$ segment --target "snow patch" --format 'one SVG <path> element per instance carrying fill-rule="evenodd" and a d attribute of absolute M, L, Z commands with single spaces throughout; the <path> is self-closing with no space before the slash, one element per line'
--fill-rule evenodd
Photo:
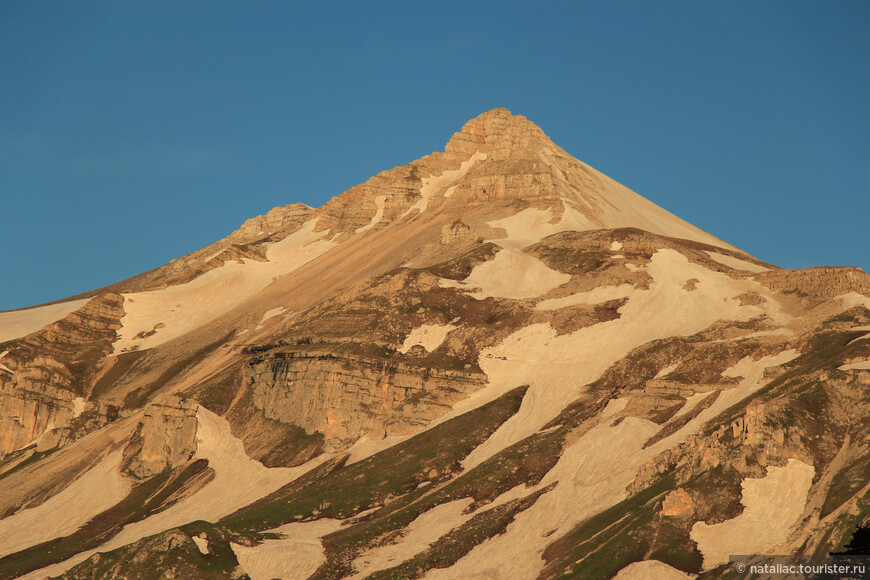
<path fill-rule="evenodd" d="M 72 400 L 73 406 L 73 417 L 78 418 L 85 410 L 86 406 L 86 402 L 84 398 L 81 397 L 77 397 Z"/>
<path fill-rule="evenodd" d="M 62 491 L 36 507 L 22 510 L 0 521 L 0 557 L 13 553 L 38 544 L 73 533 L 95 516 L 123 500 L 131 491 L 131 484 L 121 475 L 120 468 L 122 452 L 118 451 L 110 454 Z"/>
<path fill-rule="evenodd" d="M 119 534 L 97 548 L 80 553 L 64 561 L 33 572 L 25 576 L 21 580 L 41 580 L 48 576 L 57 576 L 98 552 L 105 552 L 135 542 L 144 537 L 153 535 L 200 519 L 215 522 L 221 518 L 271 493 L 334 456 L 326 453 L 300 466 L 293 468 L 267 468 L 245 454 L 242 442 L 231 434 L 229 423 L 223 418 L 200 406 L 197 412 L 197 446 L 196 457 L 207 459 L 211 468 L 215 470 L 214 479 L 192 495 L 187 497 L 165 510 L 140 521 L 126 525 Z M 99 490 L 101 497 L 105 492 L 106 483 L 111 484 L 111 480 L 102 475 L 102 479 L 88 483 L 88 491 Z M 0 520 L 0 528 L 6 520 Z M 117 463 L 121 456 L 119 451 Z"/>
<path fill-rule="evenodd" d="M 193 536 L 192 539 L 201 553 L 205 555 L 209 554 L 208 542 L 207 538 L 200 536 Z"/>
<path fill-rule="evenodd" d="M 461 163 L 460 167 L 455 170 L 446 170 L 436 176 L 427 177 L 422 179 L 422 185 L 420 191 L 421 198 L 411 207 L 402 214 L 399 219 L 403 218 L 415 210 L 421 213 L 425 211 L 428 207 L 430 198 L 465 175 L 474 164 L 485 159 L 487 155 L 481 152 L 477 152 L 467 160 Z M 449 194 L 445 192 L 445 197 L 449 197 L 453 192 L 453 188 L 449 188 Z"/>
<path fill-rule="evenodd" d="M 863 361 L 847 364 L 842 365 L 837 369 L 842 371 L 857 370 L 870 370 L 870 360 L 865 360 L 867 361 Z"/>
<path fill-rule="evenodd" d="M 267 262 L 229 263 L 209 271 L 187 283 L 154 291 L 124 294 L 126 315 L 121 319 L 122 328 L 118 330 L 119 340 L 114 343 L 115 354 L 135 348 L 146 349 L 154 347 L 181 336 L 211 321 L 271 284 L 274 279 L 289 273 L 334 248 L 337 243 L 324 240 L 325 232 L 313 232 L 317 220 L 310 220 L 297 231 L 278 242 L 267 245 Z M 140 333 L 150 333 L 159 324 L 165 325 L 149 336 L 136 336 Z"/>
<path fill-rule="evenodd" d="M 107 551 L 136 541 L 140 539 L 197 520 L 215 521 L 275 491 L 321 463 L 332 456 L 324 454 L 300 466 L 292 468 L 267 468 L 246 454 L 241 440 L 232 435 L 228 421 L 200 405 L 197 411 L 197 446 L 196 457 L 207 459 L 209 465 L 215 472 L 215 478 L 195 493 L 167 509 L 141 521 L 127 525 L 117 536 L 98 548 L 99 551 Z"/>
<path fill-rule="evenodd" d="M 730 554 L 763 554 L 786 541 L 791 530 L 803 512 L 814 475 L 814 467 L 790 458 L 786 467 L 769 466 L 765 477 L 760 479 L 746 479 L 742 482 L 743 494 L 741 502 L 745 507 L 742 514 L 730 520 L 714 525 L 698 522 L 692 528 L 690 536 L 698 545 L 704 559 L 704 568 L 708 569 L 727 562 Z"/>
<path fill-rule="evenodd" d="M 372 549 L 360 555 L 353 563 L 354 569 L 358 571 L 350 580 L 360 580 L 375 572 L 396 566 L 422 552 L 444 535 L 473 517 L 476 513 L 462 513 L 473 502 L 473 498 L 463 498 L 437 506 L 425 512 L 410 522 L 404 531 L 404 536 L 396 543 Z"/>
<path fill-rule="evenodd" d="M 660 447 L 642 448 L 644 441 L 657 431 L 659 426 L 647 420 L 629 417 L 612 427 L 608 419 L 624 408 L 628 399 L 610 401 L 602 416 L 602 421 L 565 449 L 559 461 L 535 488 L 540 488 L 559 481 L 555 489 L 542 495 L 533 506 L 519 514 L 503 533 L 481 543 L 448 570 L 432 570 L 425 576 L 426 580 L 446 580 L 456 578 L 505 578 L 531 580 L 538 577 L 544 565 L 541 555 L 548 544 L 571 529 L 579 522 L 625 499 L 624 489 L 634 480 L 637 469 Z"/>
<path fill-rule="evenodd" d="M 854 292 L 849 292 L 849 293 L 837 296 L 833 299 L 840 301 L 846 309 L 852 308 L 857 306 L 861 306 L 870 309 L 870 297 Z"/>
<path fill-rule="evenodd" d="M 376 205 L 376 213 L 371 219 L 370 223 L 355 230 L 356 233 L 361 233 L 370 229 L 382 220 L 384 211 L 384 207 L 387 196 L 376 196 L 374 201 Z"/>
<path fill-rule="evenodd" d="M 448 333 L 458 327 L 450 324 L 444 325 L 423 325 L 412 330 L 398 351 L 404 354 L 408 352 L 412 346 L 421 345 L 427 352 L 432 352 L 438 348 L 444 341 Z"/>
<path fill-rule="evenodd" d="M 215 252 L 205 259 L 204 258 L 203 262 L 206 263 L 215 258 L 216 258 L 222 254 L 228 248 L 220 248 Z"/>
<path fill-rule="evenodd" d="M 256 546 L 252 547 L 231 543 L 231 547 L 235 554 L 242 569 L 250 576 L 251 580 L 270 580 L 276 578 L 292 579 L 309 577 L 326 561 L 324 548 L 321 541 L 322 537 L 339 529 L 342 522 L 332 519 L 323 519 L 302 523 L 291 523 L 265 532 L 282 534 L 284 538 L 267 540 Z"/>
<path fill-rule="evenodd" d="M 749 356 L 743 358 L 734 365 L 723 371 L 722 375 L 726 377 L 741 378 L 739 384 L 735 387 L 721 392 L 715 402 L 679 431 L 664 440 L 667 445 L 683 441 L 690 435 L 697 433 L 704 424 L 728 408 L 742 401 L 754 393 L 766 384 L 762 381 L 765 368 L 783 365 L 798 357 L 798 353 L 794 348 L 756 360 Z M 689 398 L 684 406 L 675 416 L 688 412 L 711 393 L 697 393 Z"/>
<path fill-rule="evenodd" d="M 480 299 L 491 297 L 519 299 L 537 297 L 569 281 L 571 276 L 551 269 L 538 259 L 514 249 L 501 249 L 494 258 L 475 267 L 470 274 L 462 283 L 466 288 L 476 288 L 480 290 L 470 294 L 473 298 Z"/>
<path fill-rule="evenodd" d="M 85 305 L 90 299 L 77 300 L 22 310 L 0 312 L 0 343 L 19 338 L 37 331 L 48 325 L 61 319 Z"/>
<path fill-rule="evenodd" d="M 635 562 L 622 569 L 614 578 L 614 580 L 689 580 L 696 577 L 696 576 L 683 572 L 664 563 L 656 560 L 643 560 L 645 561 Z"/>
<path fill-rule="evenodd" d="M 534 307 L 538 310 L 555 310 L 572 306 L 583 305 L 591 305 L 598 304 L 603 302 L 625 298 L 631 295 L 634 290 L 634 286 L 627 284 L 623 284 L 618 286 L 605 286 L 597 287 L 590 291 L 569 295 L 564 297 L 544 300 Z"/>
<path fill-rule="evenodd" d="M 792 350 L 755 361 L 744 359 L 730 370 L 746 377 L 733 391 L 740 395 L 720 404 L 726 397 L 720 396 L 715 405 L 689 422 L 683 429 L 645 449 L 642 445 L 662 427 L 644 419 L 628 417 L 613 427 L 611 419 L 625 408 L 628 398 L 611 400 L 601 414 L 599 423 L 566 448 L 556 465 L 535 488 L 527 489 L 526 494 L 556 482 L 556 488 L 541 496 L 534 505 L 519 514 L 503 533 L 480 544 L 448 570 L 432 570 L 424 577 L 428 580 L 450 580 L 454 578 L 507 578 L 522 580 L 535 580 L 545 565 L 542 555 L 547 546 L 582 521 L 626 499 L 624 489 L 634 480 L 638 469 L 650 458 L 678 445 L 690 433 L 697 432 L 709 418 L 758 388 L 764 369 L 775 364 L 783 364 L 797 356 L 796 351 Z M 649 566 L 651 575 L 666 569 L 655 570 L 655 565 L 645 564 L 641 571 Z"/>
<path fill-rule="evenodd" d="M 712 260 L 729 267 L 738 270 L 748 271 L 756 273 L 770 271 L 770 269 L 741 259 L 715 252 L 705 251 L 705 252 Z"/>
<path fill-rule="evenodd" d="M 553 216 L 551 211 L 534 208 L 528 208 L 506 218 L 486 222 L 490 227 L 505 229 L 506 237 L 488 240 L 502 247 L 517 250 L 533 244 L 550 235 L 565 231 L 585 231 L 599 228 L 573 207 L 564 204 L 563 214 L 559 222 L 553 223 Z"/>
<path fill-rule="evenodd" d="M 849 329 L 852 331 L 870 331 L 870 326 L 859 326 Z M 851 344 L 864 339 L 870 338 L 870 333 L 869 333 L 862 336 L 855 338 L 847 344 Z M 0 355 L 1 360 L 3 355 Z"/>
<path fill-rule="evenodd" d="M 760 305 L 741 306 L 735 297 L 749 290 L 769 296 L 770 292 L 752 280 L 737 280 L 689 262 L 685 256 L 672 249 L 661 249 L 655 253 L 646 268 L 653 280 L 649 288 L 617 287 L 628 300 L 620 309 L 621 317 L 559 336 L 547 323 L 530 325 L 509 336 L 499 344 L 482 351 L 478 363 L 489 378 L 487 386 L 459 403 L 441 421 L 476 407 L 519 385 L 530 385 L 518 412 L 507 421 L 483 444 L 475 449 L 462 463 L 468 470 L 500 450 L 537 431 L 579 395 L 583 387 L 596 379 L 608 368 L 636 347 L 657 339 L 673 336 L 686 336 L 699 332 L 719 320 L 746 320 L 764 314 L 776 319 L 783 317 L 776 302 L 771 299 Z M 688 292 L 682 288 L 684 280 L 697 277 L 696 291 Z M 585 299 L 599 290 L 583 294 Z"/>
<path fill-rule="evenodd" d="M 260 320 L 258 324 L 261 324 L 267 320 L 274 317 L 280 315 L 288 309 L 285 307 L 276 307 L 265 312 Z"/>
<path fill-rule="evenodd" d="M 391 436 L 378 438 L 365 434 L 358 440 L 354 444 L 347 452 L 349 455 L 346 465 L 349 465 L 367 458 L 383 450 L 391 447 L 409 438 L 410 435 Z"/>
<path fill-rule="evenodd" d="M 676 363 L 660 370 L 654 378 L 654 379 L 658 379 L 667 376 L 679 367 L 680 363 Z"/>
<path fill-rule="evenodd" d="M 696 393 L 687 398 L 682 408 L 681 407 L 673 417 L 677 417 L 681 416 L 695 408 L 695 406 L 711 394 L 708 392 L 699 392 L 701 393 Z"/>

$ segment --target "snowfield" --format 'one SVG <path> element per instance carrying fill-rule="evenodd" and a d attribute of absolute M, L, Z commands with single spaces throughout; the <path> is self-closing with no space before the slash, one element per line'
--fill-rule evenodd
<path fill-rule="evenodd" d="M 266 287 L 276 279 L 289 273 L 334 248 L 337 244 L 326 239 L 329 232 L 314 232 L 316 220 L 307 221 L 298 231 L 267 247 L 267 262 L 228 263 L 221 267 L 211 270 L 187 283 L 154 291 L 124 294 L 125 315 L 121 320 L 122 327 L 118 332 L 120 339 L 113 344 L 115 354 L 135 349 L 143 350 L 154 347 L 179 337 L 217 318 Z"/>
<path fill-rule="evenodd" d="M 36 507 L 24 509 L 0 521 L 0 557 L 10 554 L 55 538 L 59 538 L 73 533 L 95 516 L 119 502 L 126 497 L 132 488 L 128 480 L 120 474 L 120 466 L 122 459 L 122 452 L 118 451 L 108 455 L 100 462 L 59 493 Z"/>
<path fill-rule="evenodd" d="M 59 320 L 82 307 L 90 300 L 82 299 L 22 310 L 0 312 L 0 343 L 25 336 Z"/>
<path fill-rule="evenodd" d="M 704 557 L 704 570 L 728 562 L 729 555 L 748 554 L 763 554 L 785 542 L 791 529 L 798 523 L 798 519 L 803 511 L 815 472 L 814 467 L 790 458 L 786 467 L 768 466 L 766 477 L 759 479 L 746 479 L 742 482 L 744 511 L 737 517 L 715 525 L 698 522 L 692 527 L 691 538 L 696 541 Z"/>

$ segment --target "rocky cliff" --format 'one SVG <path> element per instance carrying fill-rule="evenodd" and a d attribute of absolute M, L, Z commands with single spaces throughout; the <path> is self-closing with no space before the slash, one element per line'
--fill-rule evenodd
<path fill-rule="evenodd" d="M 155 475 L 173 467 L 183 465 L 191 459 L 197 448 L 196 438 L 197 428 L 196 414 L 198 407 L 197 401 L 174 397 L 167 401 L 159 403 L 150 403 L 144 408 L 139 435 L 140 440 L 128 465 L 129 472 L 140 479 Z"/>
<path fill-rule="evenodd" d="M 802 296 L 809 296 L 814 298 L 829 299 L 851 292 L 866 294 L 870 291 L 870 276 L 859 268 L 849 267 L 820 267 L 795 270 L 779 270 L 772 272 L 765 272 L 755 275 L 757 280 L 773 290 L 781 292 L 795 293 Z"/>
<path fill-rule="evenodd" d="M 436 369 L 386 360 L 313 349 L 308 351 L 283 351 L 254 359 L 246 368 L 245 379 L 253 394 L 253 404 L 269 418 L 300 426 L 307 431 L 324 433 L 329 447 L 345 447 L 365 434 L 374 439 L 416 432 L 449 410 L 453 404 L 481 388 L 487 377 L 481 373 Z"/>

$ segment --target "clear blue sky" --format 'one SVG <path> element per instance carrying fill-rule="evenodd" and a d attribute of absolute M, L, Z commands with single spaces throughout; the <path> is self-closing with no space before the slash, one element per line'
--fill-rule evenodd
<path fill-rule="evenodd" d="M 55 300 L 140 273 L 226 236 L 246 219 L 297 200 L 315 206 L 376 173 L 439 149 L 465 121 L 493 107 L 505 107 L 536 122 L 559 146 L 683 218 L 765 260 L 784 266 L 855 265 L 870 269 L 870 1 L 824 1 L 462 2 L 51 1 L 3 0 L 0 11 L 0 310 Z"/>

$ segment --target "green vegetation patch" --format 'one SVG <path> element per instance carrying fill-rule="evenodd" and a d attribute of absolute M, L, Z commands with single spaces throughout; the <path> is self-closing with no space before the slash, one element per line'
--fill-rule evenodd
<path fill-rule="evenodd" d="M 368 576 L 368 580 L 399 580 L 420 578 L 429 570 L 436 568 L 449 568 L 483 541 L 503 533 L 518 513 L 532 506 L 540 496 L 550 490 L 552 485 L 526 497 L 513 500 L 477 514 L 464 524 L 446 534 L 421 553 L 393 568 L 376 572 Z"/>
<path fill-rule="evenodd" d="M 435 484 L 448 480 L 461 469 L 461 460 L 482 443 L 503 423 L 519 409 L 526 387 L 520 387 L 483 406 L 440 424 L 382 452 L 351 465 L 332 470 L 312 480 L 303 487 L 295 482 L 268 497 L 225 518 L 221 522 L 234 531 L 263 531 L 294 521 L 327 517 L 344 519 L 375 507 L 380 507 L 416 490 L 425 480 Z"/>
<path fill-rule="evenodd" d="M 96 516 L 73 534 L 48 541 L 0 558 L 0 579 L 14 578 L 27 573 L 65 560 L 81 552 L 97 548 L 120 532 L 125 525 L 141 520 L 168 507 L 190 490 L 200 488 L 213 478 L 214 472 L 208 466 L 206 460 L 197 460 L 185 467 L 163 472 L 138 485 L 119 503 Z"/>
<path fill-rule="evenodd" d="M 676 568 L 695 573 L 701 570 L 702 556 L 688 537 L 688 521 L 660 516 L 660 505 L 666 494 L 675 487 L 674 476 L 669 474 L 650 487 L 581 523 L 546 549 L 543 556 L 547 563 L 540 576 L 541 579 L 561 578 L 608 579 L 633 562 L 651 558 L 660 560 Z"/>
<path fill-rule="evenodd" d="M 415 491 L 369 515 L 354 525 L 345 527 L 323 538 L 328 560 L 317 573 L 322 578 L 335 578 L 352 572 L 350 564 L 357 556 L 369 548 L 394 542 L 402 534 L 401 530 L 422 514 L 439 505 L 469 497 L 475 500 L 466 510 L 472 511 L 489 503 L 502 494 L 519 485 L 535 486 L 558 461 L 564 444 L 564 430 L 536 434 L 505 449 L 442 487 L 429 492 L 430 487 Z M 495 534 L 470 533 L 473 527 L 459 534 L 467 552 L 472 548 L 475 539 L 478 543 Z M 514 513 L 529 506 L 517 504 Z M 499 513 L 493 509 L 489 519 Z M 439 557 L 425 562 L 441 561 Z"/>
<path fill-rule="evenodd" d="M 156 578 L 194 578 L 198 580 L 219 579 L 234 577 L 239 563 L 230 544 L 238 538 L 213 524 L 201 520 L 178 528 L 171 529 L 108 552 L 97 554 L 66 572 L 61 578 L 68 580 L 91 580 L 95 578 L 125 578 L 129 580 L 152 580 Z M 207 553 L 203 553 L 192 538 L 195 536 L 207 542 Z"/>

